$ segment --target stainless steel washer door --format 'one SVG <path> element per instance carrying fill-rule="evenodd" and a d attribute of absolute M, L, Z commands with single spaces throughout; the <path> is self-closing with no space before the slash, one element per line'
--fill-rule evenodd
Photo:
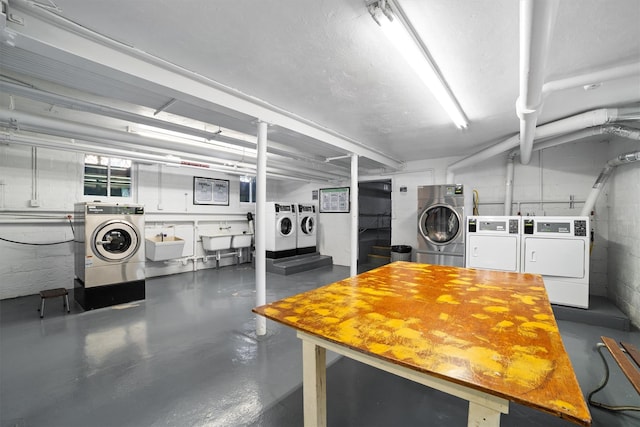
<path fill-rule="evenodd" d="M 425 240 L 436 245 L 446 245 L 456 238 L 461 233 L 461 219 L 456 211 L 448 205 L 442 204 L 438 204 L 428 207 L 420 216 L 418 223 L 419 232 Z"/>
<path fill-rule="evenodd" d="M 314 230 L 314 221 L 313 217 L 311 217 L 307 216 L 302 219 L 301 224 L 301 231 L 306 235 L 312 235 Z"/>
<path fill-rule="evenodd" d="M 277 228 L 281 236 L 289 236 L 292 234 L 293 230 L 293 223 L 289 217 L 283 217 L 278 221 Z"/>
<path fill-rule="evenodd" d="M 104 223 L 97 227 L 94 232 L 91 239 L 93 252 L 99 258 L 105 261 L 118 262 L 125 261 L 135 255 L 140 246 L 140 240 L 137 229 L 131 223 L 121 220 L 112 220 Z"/>

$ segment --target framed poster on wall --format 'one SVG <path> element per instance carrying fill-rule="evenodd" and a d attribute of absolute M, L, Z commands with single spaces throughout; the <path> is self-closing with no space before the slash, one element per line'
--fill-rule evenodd
<path fill-rule="evenodd" d="M 319 211 L 322 213 L 350 213 L 350 187 L 342 187 L 340 188 L 332 188 L 320 189 L 320 207 Z"/>
<path fill-rule="evenodd" d="M 193 202 L 194 205 L 216 205 L 229 206 L 229 180 L 225 180 L 210 178 L 198 177 L 194 177 Z"/>

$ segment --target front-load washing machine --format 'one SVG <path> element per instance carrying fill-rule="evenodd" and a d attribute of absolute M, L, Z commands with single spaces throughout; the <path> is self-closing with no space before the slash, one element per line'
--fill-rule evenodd
<path fill-rule="evenodd" d="M 468 216 L 466 231 L 466 249 L 465 266 L 469 268 L 485 269 L 512 272 L 520 272 L 521 233 L 520 228 L 521 220 L 520 216 Z"/>
<path fill-rule="evenodd" d="M 266 202 L 265 224 L 266 230 L 266 258 L 277 259 L 296 255 L 297 235 L 297 225 L 295 203 Z"/>
<path fill-rule="evenodd" d="M 423 263 L 464 267 L 465 248 L 464 215 L 465 196 L 463 190 L 463 186 L 459 184 L 453 185 L 440 185 L 418 186 L 418 248 L 416 252 L 416 262 Z"/>
<path fill-rule="evenodd" d="M 297 222 L 298 226 L 297 235 L 297 254 L 304 254 L 316 252 L 317 248 L 316 221 L 316 207 L 312 204 L 297 204 Z"/>
<path fill-rule="evenodd" d="M 98 308 L 144 299 L 145 295 L 145 282 L 144 207 L 139 205 L 102 203 L 93 202 L 75 204 L 74 230 L 75 238 L 75 269 L 74 298 L 86 310 Z"/>
<path fill-rule="evenodd" d="M 523 217 L 523 226 L 521 258 L 521 272 L 541 274 L 543 278 L 549 299 L 551 303 L 582 308 L 588 308 L 589 302 L 589 266 L 590 226 L 589 217 Z"/>

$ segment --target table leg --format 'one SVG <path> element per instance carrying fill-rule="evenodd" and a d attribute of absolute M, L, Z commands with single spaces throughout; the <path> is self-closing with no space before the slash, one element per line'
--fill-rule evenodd
<path fill-rule="evenodd" d="M 499 427 L 500 423 L 500 412 L 478 404 L 473 402 L 469 402 L 468 427 Z"/>
<path fill-rule="evenodd" d="M 303 390 L 304 412 L 304 427 L 326 427 L 326 349 L 302 339 L 303 361 Z"/>

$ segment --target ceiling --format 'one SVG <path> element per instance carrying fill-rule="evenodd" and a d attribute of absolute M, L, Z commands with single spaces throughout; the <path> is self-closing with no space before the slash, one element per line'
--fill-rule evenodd
<path fill-rule="evenodd" d="M 3 32 L 0 65 L 4 81 L 26 83 L 37 88 L 163 120 L 201 126 L 212 132 L 220 128 L 256 135 L 256 120 L 269 121 L 269 150 L 273 164 L 295 162 L 299 169 L 316 170 L 318 179 L 330 174 L 348 177 L 349 159 L 324 160 L 353 152 L 361 154 L 360 173 L 399 169 L 408 161 L 468 155 L 520 131 L 514 105 L 519 95 L 519 2 L 512 0 L 399 0 L 403 8 L 471 123 L 466 129 L 458 129 L 390 43 L 368 13 L 365 0 L 190 0 L 177 2 L 173 0 L 93 0 L 8 0 L 7 24 Z M 560 79 L 640 61 L 640 3 L 636 0 L 562 0 L 559 4 L 547 60 L 544 81 Z M 547 95 L 538 123 L 542 124 L 596 108 L 640 103 L 640 74 L 601 83 L 595 90 L 569 89 Z M 50 102 L 39 102 L 5 93 L 0 96 L 0 108 L 16 110 L 124 131 L 133 123 L 75 111 Z M 173 103 L 154 117 L 155 112 L 173 99 Z M 83 39 L 91 39 L 93 44 L 83 45 Z M 104 45 L 111 49 L 99 56 Z"/>

